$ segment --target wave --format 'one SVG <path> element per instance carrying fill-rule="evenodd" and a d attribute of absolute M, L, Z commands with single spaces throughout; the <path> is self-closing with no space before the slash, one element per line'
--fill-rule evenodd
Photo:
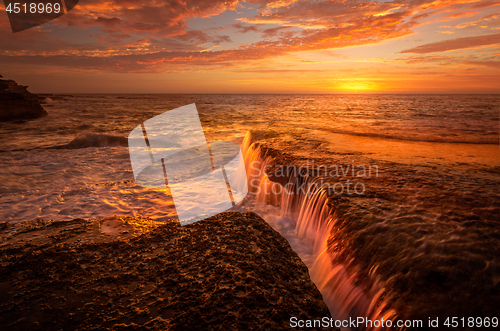
<path fill-rule="evenodd" d="M 47 149 L 77 149 L 93 147 L 128 147 L 128 142 L 127 137 L 107 134 L 91 133 L 80 133 L 70 142 L 66 144 L 49 147 Z"/>
<path fill-rule="evenodd" d="M 387 139 L 403 141 L 422 142 L 438 143 L 459 144 L 469 144 L 490 145 L 494 145 L 499 143 L 497 139 L 490 141 L 479 141 L 446 139 L 446 138 L 439 139 L 439 138 L 410 137 L 394 135 L 378 133 L 358 132 L 347 131 L 341 130 L 318 128 L 317 131 L 325 131 L 331 133 L 337 134 L 341 134 L 374 138 Z M 456 129 L 462 131 L 480 132 L 493 134 L 497 134 L 496 132 L 488 131 L 484 130 L 460 129 Z"/>

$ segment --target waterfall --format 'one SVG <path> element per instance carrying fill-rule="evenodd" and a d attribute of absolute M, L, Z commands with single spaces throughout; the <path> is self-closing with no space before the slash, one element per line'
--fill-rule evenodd
<path fill-rule="evenodd" d="M 280 218 L 280 222 L 286 222 L 290 232 L 282 233 L 309 268 L 310 277 L 322 294 L 332 316 L 336 320 L 342 320 L 360 317 L 373 321 L 378 320 L 391 321 L 392 327 L 386 326 L 364 325 L 357 330 L 395 330 L 396 312 L 390 308 L 384 285 L 375 275 L 376 267 L 370 271 L 368 284 L 363 287 L 357 284 L 361 274 L 353 266 L 353 258 L 336 239 L 337 227 L 337 218 L 329 206 L 327 193 L 318 185 L 316 180 L 306 174 L 294 173 L 287 177 L 285 182 L 280 183 L 270 180 L 265 170 L 273 166 L 273 158 L 265 153 L 257 142 L 253 142 L 252 135 L 249 131 L 245 137 L 242 145 L 250 193 L 255 204 L 253 208 L 274 227 L 277 223 L 268 220 Z M 349 268 L 335 257 L 340 254 L 350 256 Z M 293 242 L 302 241 L 303 246 L 307 246 L 308 250 L 293 247 Z M 269 210 L 270 206 L 275 206 L 271 213 L 259 212 L 259 210 Z"/>

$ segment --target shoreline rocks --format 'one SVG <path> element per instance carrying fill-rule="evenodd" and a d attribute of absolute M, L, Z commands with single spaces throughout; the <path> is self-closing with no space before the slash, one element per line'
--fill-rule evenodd
<path fill-rule="evenodd" d="M 422 320 L 439 317 L 442 322 L 448 317 L 495 316 L 500 305 L 500 218 L 500 196 L 496 188 L 500 185 L 499 166 L 474 163 L 457 162 L 453 163 L 439 158 L 431 162 L 414 156 L 411 163 L 382 158 L 376 154 L 359 152 L 352 146 L 352 152 L 346 152 L 323 136 L 304 133 L 297 137 L 267 133 L 267 137 L 261 132 L 256 132 L 254 141 L 263 152 L 263 158 L 269 156 L 273 157 L 273 165 L 304 167 L 304 172 L 331 186 L 325 185 L 331 214 L 336 218 L 335 228 L 328 242 L 331 263 L 349 265 L 358 275 L 357 283 L 370 289 L 373 277 L 385 284 L 391 308 L 395 310 L 401 319 Z M 336 177 L 317 170 L 324 165 L 330 168 L 336 166 L 377 165 L 379 172 L 375 176 L 358 177 L 349 171 Z M 367 190 L 362 194 L 337 194 L 327 188 L 339 183 L 346 187 L 349 180 L 353 183 L 362 182 Z M 284 178 L 271 167 L 267 178 L 283 185 L 289 178 Z"/>
<path fill-rule="evenodd" d="M 176 221 L 162 222 L 136 218 L 112 218 L 61 222 L 39 221 L 0 224 L 0 325 L 7 326 L 9 330 L 89 330 L 165 330 L 260 329 L 273 330 L 290 329 L 290 318 L 307 319 L 331 318 L 319 291 L 310 279 L 307 268 L 285 239 L 255 213 L 221 213 L 205 220 L 183 227 Z"/>
<path fill-rule="evenodd" d="M 41 105 L 38 97 L 34 94 L 28 91 L 27 90 L 27 86 L 18 85 L 14 80 L 4 80 L 0 74 L 0 121 L 32 119 L 48 115 Z"/>

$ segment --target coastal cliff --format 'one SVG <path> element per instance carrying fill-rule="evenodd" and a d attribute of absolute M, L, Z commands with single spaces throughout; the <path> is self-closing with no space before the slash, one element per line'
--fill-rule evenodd
<path fill-rule="evenodd" d="M 290 329 L 290 318 L 307 319 L 331 318 L 319 291 L 310 279 L 307 268 L 283 237 L 254 213 L 234 213 L 221 214 L 181 228 L 177 221 L 161 222 L 135 218 L 111 218 L 88 220 L 82 219 L 64 222 L 38 221 L 0 224 L 0 324 L 11 330 L 176 330 L 251 329 L 274 330 Z"/>
<path fill-rule="evenodd" d="M 41 117 L 47 115 L 47 113 L 41 105 L 37 96 L 27 91 L 27 86 L 18 85 L 14 80 L 4 80 L 0 74 L 0 121 L 23 119 L 31 119 Z"/>

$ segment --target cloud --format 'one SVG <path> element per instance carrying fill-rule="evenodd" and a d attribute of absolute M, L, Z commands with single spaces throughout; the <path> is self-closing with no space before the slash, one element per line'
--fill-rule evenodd
<path fill-rule="evenodd" d="M 280 27 L 269 28 L 262 31 L 263 33 L 263 37 L 266 38 L 271 38 L 276 36 L 281 32 L 289 30 L 292 27 L 286 26 L 278 26 Z M 293 34 L 289 34 L 289 36 L 293 36 Z"/>
<path fill-rule="evenodd" d="M 217 15 L 227 10 L 232 10 L 236 8 L 238 2 L 234 0 L 225 1 L 221 0 L 188 0 L 184 1 L 178 0 L 171 0 L 165 1 L 159 0 L 141 1 L 119 0 L 114 1 L 108 0 L 99 1 L 95 0 L 81 1 L 75 9 L 55 22 L 61 27 L 68 26 L 86 29 L 96 26 L 101 28 L 101 32 L 108 33 L 127 33 L 149 38 L 168 38 L 184 34 L 187 29 L 187 20 L 197 17 L 209 17 Z"/>
<path fill-rule="evenodd" d="M 462 49 L 476 48 L 491 45 L 500 44 L 500 33 L 488 35 L 469 37 L 459 38 L 421 45 L 417 47 L 409 49 L 399 52 L 399 54 L 422 54 L 440 52 L 444 52 Z"/>
<path fill-rule="evenodd" d="M 476 9 L 482 9 L 491 7 L 500 5 L 500 2 L 496 0 L 492 0 L 490 1 L 483 1 L 476 4 L 471 7 L 471 8 Z"/>
<path fill-rule="evenodd" d="M 471 7 L 493 5 L 488 1 L 466 0 L 418 0 L 383 2 L 364 0 L 278 0 L 274 1 L 250 0 L 247 4 L 233 0 L 152 0 L 146 1 L 124 0 L 88 0 L 82 2 L 69 13 L 49 24 L 17 34 L 7 33 L 8 22 L 0 16 L 1 63 L 21 63 L 115 72 L 156 72 L 172 70 L 173 66 L 205 66 L 209 68 L 216 66 L 230 67 L 245 61 L 254 61 L 306 51 L 325 51 L 347 47 L 374 44 L 410 35 L 416 27 L 430 20 L 430 16 L 443 12 L 450 18 L 464 18 L 472 15 Z M 407 50 L 401 53 L 424 53 L 431 49 L 443 49 L 438 51 L 475 47 L 482 41 L 462 37 L 453 41 L 424 45 Z M 237 10 L 241 13 L 253 13 L 229 22 L 225 16 L 215 23 L 221 28 L 213 28 L 218 14 Z M 206 28 L 202 26 L 203 18 L 207 21 Z M 255 6 L 260 6 L 255 14 Z"/>
<path fill-rule="evenodd" d="M 39 56 L 35 55 L 19 55 L 14 57 L 7 55 L 0 55 L 0 63 L 7 61 L 14 64 L 60 66 L 74 69 L 89 70 L 103 70 L 104 67 L 108 71 L 114 72 L 145 73 L 143 72 L 181 71 L 186 70 L 187 66 L 191 67 L 195 66 L 226 67 L 231 67 L 236 66 L 239 61 L 258 60 L 266 57 L 284 55 L 283 51 L 277 48 L 269 48 L 263 49 L 255 48 L 247 49 L 220 51 L 192 52 L 161 52 L 141 54 L 118 55 L 108 54 L 94 54 L 82 56 L 64 55 Z"/>
<path fill-rule="evenodd" d="M 99 17 L 96 19 L 96 23 L 100 24 L 108 28 L 112 28 L 117 26 L 121 24 L 122 22 L 122 20 L 116 17 L 111 18 Z"/>
<path fill-rule="evenodd" d="M 458 29 L 462 29 L 467 28 L 468 30 L 481 29 L 489 29 L 494 30 L 500 26 L 500 14 L 494 13 L 495 14 L 490 14 L 483 16 L 479 19 L 474 21 L 468 21 L 459 23 L 453 26 L 443 26 L 447 28 Z"/>
<path fill-rule="evenodd" d="M 480 67 L 485 67 L 497 69 L 500 69 L 500 63 L 494 54 L 492 55 L 485 52 L 483 53 L 476 53 L 472 55 L 461 56 L 457 55 L 413 55 L 394 59 L 393 61 L 403 63 L 410 65 L 423 65 L 423 66 L 432 64 L 442 67 L 446 67 L 463 70 L 472 70 L 477 69 Z"/>
<path fill-rule="evenodd" d="M 461 12 L 459 13 L 455 13 L 447 15 L 444 17 L 447 18 L 454 19 L 467 17 L 471 17 L 479 13 L 477 12 Z"/>
<path fill-rule="evenodd" d="M 484 66 L 493 68 L 498 69 L 500 69 L 500 61 L 465 61 L 464 64 L 474 66 Z"/>
<path fill-rule="evenodd" d="M 235 29 L 240 33 L 257 32 L 261 31 L 260 30 L 259 25 L 251 25 L 247 24 L 236 23 L 231 25 L 231 27 Z"/>

